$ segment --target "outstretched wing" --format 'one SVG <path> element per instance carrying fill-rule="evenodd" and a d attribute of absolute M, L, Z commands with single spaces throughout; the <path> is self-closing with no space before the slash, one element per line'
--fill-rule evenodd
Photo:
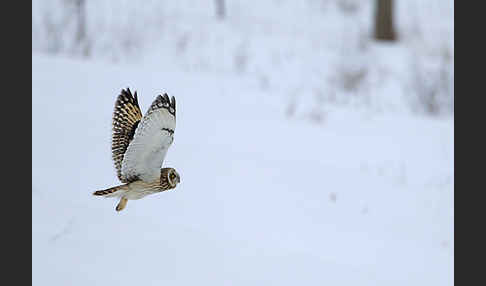
<path fill-rule="evenodd" d="M 126 90 L 122 90 L 116 101 L 113 117 L 112 149 L 112 155 L 117 173 L 117 175 L 121 182 L 127 183 L 133 180 L 133 178 L 126 177 L 122 175 L 122 163 L 126 150 L 134 136 L 135 131 L 142 117 L 142 113 L 138 104 L 137 93 L 135 92 L 133 96 L 128 87 Z"/>
<path fill-rule="evenodd" d="M 160 170 L 167 151 L 173 141 L 173 137 L 176 124 L 176 103 L 173 95 L 170 101 L 167 94 L 162 95 L 164 96 L 159 95 L 152 104 L 135 131 L 135 134 L 126 151 L 122 163 L 122 175 L 126 178 L 137 178 L 146 181 L 152 181 L 160 177 Z"/>

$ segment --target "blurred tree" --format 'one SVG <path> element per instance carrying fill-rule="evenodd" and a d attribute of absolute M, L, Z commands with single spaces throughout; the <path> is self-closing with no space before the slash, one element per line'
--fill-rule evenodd
<path fill-rule="evenodd" d="M 47 53 L 50 53 L 54 54 L 58 53 L 62 50 L 63 46 L 62 37 L 62 30 L 58 28 L 57 24 L 53 18 L 51 10 L 47 9 L 42 12 L 42 21 L 46 34 L 46 49 Z"/>
<path fill-rule="evenodd" d="M 375 5 L 376 3 L 375 10 L 375 28 L 374 35 L 375 39 L 379 40 L 394 41 L 396 40 L 396 35 L 393 24 L 393 0 L 376 0 Z"/>
<path fill-rule="evenodd" d="M 72 0 L 74 5 L 76 18 L 77 20 L 75 39 L 75 44 L 84 56 L 89 56 L 90 48 L 86 30 L 86 0 Z"/>
<path fill-rule="evenodd" d="M 216 11 L 216 15 L 218 19 L 222 20 L 226 17 L 226 13 L 225 0 L 215 0 Z"/>

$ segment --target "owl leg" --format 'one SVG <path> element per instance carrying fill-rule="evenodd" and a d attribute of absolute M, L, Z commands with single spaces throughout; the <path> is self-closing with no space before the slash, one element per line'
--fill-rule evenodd
<path fill-rule="evenodd" d="M 128 200 L 126 199 L 128 198 L 122 197 L 120 200 L 120 201 L 116 207 L 116 211 L 120 211 L 124 209 L 126 205 Z"/>

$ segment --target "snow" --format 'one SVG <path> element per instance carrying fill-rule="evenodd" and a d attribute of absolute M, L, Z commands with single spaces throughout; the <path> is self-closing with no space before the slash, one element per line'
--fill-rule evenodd
<path fill-rule="evenodd" d="M 451 1 L 396 1 L 396 26 L 400 41 L 394 44 L 372 41 L 373 0 L 263 0 L 254 5 L 242 0 L 227 0 L 228 18 L 221 22 L 214 18 L 214 1 L 144 1 L 144 5 L 125 0 L 87 1 L 87 35 L 91 42 L 90 56 L 84 57 L 73 43 L 75 23 L 65 0 L 33 1 L 32 109 L 32 285 L 425 285 L 453 285 L 454 273 L 454 34 L 454 7 Z M 182 181 L 175 190 L 129 202 L 123 212 L 115 212 L 116 199 L 94 197 L 91 192 L 120 184 L 111 157 L 111 119 L 116 96 L 126 87 L 137 91 L 140 105 L 144 113 L 158 94 L 166 93 L 177 98 L 177 124 L 174 140 L 163 165 L 177 169 Z"/>
<path fill-rule="evenodd" d="M 82 61 L 33 53 L 33 132 L 33 175 L 32 216 L 33 282 L 37 285 L 187 285 L 200 284 L 223 285 L 288 285 L 303 284 L 364 285 L 453 285 L 453 120 L 394 115 L 369 118 L 349 114 L 333 117 L 320 125 L 287 118 L 278 102 L 264 94 L 248 79 L 232 76 L 214 76 Z M 138 91 L 141 106 L 144 112 L 158 93 L 164 92 L 177 97 L 178 119 L 174 143 L 167 154 L 165 165 L 176 168 L 182 177 L 176 190 L 129 202 L 124 212 L 115 212 L 116 201 L 92 196 L 92 191 L 118 184 L 110 153 L 111 112 L 117 93 L 126 86 Z"/>

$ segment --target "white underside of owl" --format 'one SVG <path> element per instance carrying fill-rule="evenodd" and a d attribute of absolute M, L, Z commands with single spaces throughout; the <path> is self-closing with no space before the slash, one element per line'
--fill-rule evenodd
<path fill-rule="evenodd" d="M 145 181 L 151 181 L 160 177 L 160 170 L 168 149 L 173 141 L 173 136 L 168 130 L 175 130 L 175 121 L 172 115 L 165 109 L 160 109 L 156 112 L 152 112 L 150 115 L 143 118 L 139 128 L 137 128 L 134 138 L 128 147 L 122 163 L 122 174 L 126 177 L 136 176 Z"/>

